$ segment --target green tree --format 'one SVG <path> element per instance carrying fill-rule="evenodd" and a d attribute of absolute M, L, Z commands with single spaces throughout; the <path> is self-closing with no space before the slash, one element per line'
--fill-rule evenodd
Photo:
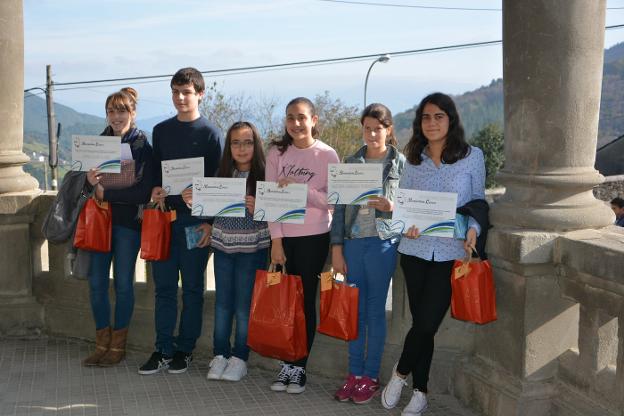
<path fill-rule="evenodd" d="M 334 148 L 341 160 L 346 156 L 354 153 L 363 144 L 362 139 L 362 133 L 360 121 L 360 114 L 361 110 L 355 106 L 348 106 L 339 99 L 333 99 L 327 90 L 322 95 L 320 94 L 313 99 L 319 118 L 317 126 L 320 139 L 330 146 Z"/>
<path fill-rule="evenodd" d="M 477 132 L 470 141 L 472 145 L 480 148 L 484 154 L 486 169 L 486 188 L 492 188 L 498 185 L 494 179 L 495 175 L 503 165 L 504 161 L 504 136 L 503 132 L 498 124 L 488 124 Z"/>

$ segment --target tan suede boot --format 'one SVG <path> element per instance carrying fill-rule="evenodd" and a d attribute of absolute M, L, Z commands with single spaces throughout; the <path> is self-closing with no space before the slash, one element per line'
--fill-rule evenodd
<path fill-rule="evenodd" d="M 111 340 L 111 327 L 107 327 L 96 331 L 96 345 L 95 350 L 90 356 L 83 360 L 82 364 L 85 366 L 97 366 L 99 362 L 108 350 Z"/>
<path fill-rule="evenodd" d="M 112 338 L 109 349 L 105 354 L 99 361 L 98 365 L 104 367 L 108 367 L 116 364 L 120 362 L 124 357 L 128 331 L 128 327 L 123 329 L 115 330 L 112 333 Z"/>

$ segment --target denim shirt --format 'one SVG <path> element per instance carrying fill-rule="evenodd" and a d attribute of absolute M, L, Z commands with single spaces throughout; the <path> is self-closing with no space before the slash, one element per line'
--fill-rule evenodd
<path fill-rule="evenodd" d="M 457 206 L 460 207 L 473 200 L 480 199 L 485 199 L 485 170 L 484 157 L 481 149 L 471 146 L 471 151 L 466 157 L 452 164 L 443 163 L 438 166 L 423 152 L 421 165 L 413 165 L 408 162 L 402 175 L 400 182 L 400 189 L 414 189 L 426 191 L 453 192 L 458 194 Z M 418 257 L 426 260 L 445 261 L 464 258 L 465 254 L 463 247 L 463 241 L 455 239 L 423 235 L 415 239 L 402 238 L 398 249 L 400 253 Z M 468 227 L 476 229 L 478 236 L 481 231 L 480 227 L 474 218 L 468 216 Z"/>
<path fill-rule="evenodd" d="M 383 162 L 383 196 L 392 202 L 399 184 L 399 180 L 405 165 L 405 157 L 395 146 L 388 145 L 386 155 Z M 344 244 L 344 239 L 349 239 L 353 238 L 352 229 L 356 219 L 360 206 L 358 205 L 335 205 L 330 233 L 331 244 L 340 245 Z M 390 238 L 394 242 L 400 237 L 400 233 L 391 230 L 391 224 L 392 212 L 383 212 L 375 209 L 376 227 L 380 239 L 385 240 Z M 367 147 L 366 145 L 361 148 L 353 155 L 345 158 L 345 163 L 366 163 L 365 158 Z"/>

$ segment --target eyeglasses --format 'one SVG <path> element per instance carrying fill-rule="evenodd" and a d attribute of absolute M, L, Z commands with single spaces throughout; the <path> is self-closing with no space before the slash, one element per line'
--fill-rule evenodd
<path fill-rule="evenodd" d="M 254 142 L 250 140 L 248 141 L 232 141 L 231 143 L 231 147 L 236 148 L 250 148 L 254 146 Z"/>

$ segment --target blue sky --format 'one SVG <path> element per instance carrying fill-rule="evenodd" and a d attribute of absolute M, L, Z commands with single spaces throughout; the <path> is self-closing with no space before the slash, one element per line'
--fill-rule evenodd
<path fill-rule="evenodd" d="M 459 11 L 367 6 L 324 2 L 317 0 L 235 0 L 221 1 L 199 0 L 102 0 L 86 2 L 82 0 L 24 0 L 25 42 L 25 88 L 45 85 L 45 64 L 52 64 L 54 81 L 64 82 L 174 73 L 180 67 L 193 66 L 201 70 L 207 70 L 381 53 L 501 39 L 501 13 L 489 11 Z M 388 63 L 375 65 L 369 80 L 368 101 L 384 102 L 395 112 L 403 111 L 416 103 L 427 93 L 436 90 L 457 94 L 479 87 L 502 75 L 502 48 L 495 46 L 392 58 Z M 218 82 L 218 88 L 227 94 L 243 94 L 252 98 L 275 98 L 282 104 L 296 96 L 313 96 L 328 90 L 332 96 L 352 105 L 362 106 L 364 79 L 372 59 L 360 62 L 211 78 L 206 80 Z M 55 100 L 83 112 L 103 116 L 103 103 L 107 95 L 122 86 L 97 87 L 55 92 Z M 173 113 L 167 82 L 140 84 L 130 82 L 140 93 L 139 119 Z M 501 8 L 501 0 L 376 0 L 380 2 L 432 6 L 488 8 Z M 624 28 L 606 32 L 605 47 L 624 41 Z M 624 10 L 607 10 L 607 25 L 624 24 Z M 608 7 L 624 7 L 624 0 L 608 0 Z"/>

